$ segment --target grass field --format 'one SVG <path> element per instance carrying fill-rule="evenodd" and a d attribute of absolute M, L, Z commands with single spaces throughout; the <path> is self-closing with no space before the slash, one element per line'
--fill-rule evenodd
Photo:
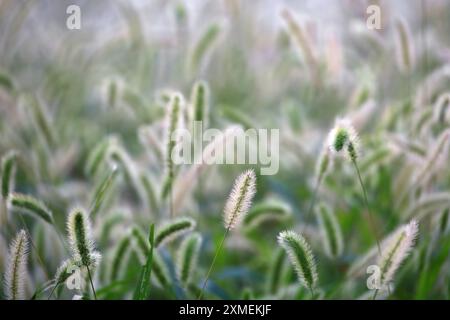
<path fill-rule="evenodd" d="M 105 1 L 0 0 L 0 275 L 0 299 L 440 299 L 450 298 L 450 174 L 449 161 L 450 127 L 450 1 L 439 0 L 347 1 L 232 0 L 210 1 Z M 177 129 L 192 134 L 195 121 L 219 132 L 196 152 L 205 159 L 220 155 L 226 137 L 234 130 L 278 130 L 278 139 L 271 140 L 271 161 L 278 164 L 275 174 L 261 174 L 268 163 L 216 164 L 175 162 L 173 154 L 181 144 Z"/>

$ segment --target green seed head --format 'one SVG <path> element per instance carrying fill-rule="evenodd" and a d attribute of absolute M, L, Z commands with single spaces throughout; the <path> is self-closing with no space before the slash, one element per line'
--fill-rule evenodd
<path fill-rule="evenodd" d="M 314 257 L 309 245 L 302 236 L 292 231 L 283 231 L 278 236 L 278 243 L 286 252 L 292 265 L 296 271 L 300 282 L 309 289 L 313 289 L 316 286 L 318 279 L 317 269 Z"/>
<path fill-rule="evenodd" d="M 7 199 L 8 195 L 12 191 L 14 182 L 14 176 L 16 165 L 16 151 L 10 151 L 2 158 L 1 167 L 1 194 L 3 199 Z"/>
<path fill-rule="evenodd" d="M 155 248 L 175 240 L 176 239 L 191 231 L 195 228 L 196 224 L 195 220 L 186 217 L 182 217 L 169 222 L 162 226 L 156 234 L 155 239 Z"/>
<path fill-rule="evenodd" d="M 359 140 L 357 134 L 355 130 L 351 124 L 350 120 L 346 119 L 337 119 L 335 126 L 330 132 L 328 138 L 328 142 L 329 148 L 332 153 L 336 155 L 341 154 L 345 156 L 351 160 L 356 160 L 358 152 L 359 144 Z"/>
<path fill-rule="evenodd" d="M 99 264 L 100 255 L 94 249 L 94 243 L 92 239 L 92 235 L 90 223 L 86 214 L 82 209 L 74 209 L 69 215 L 67 224 L 70 246 L 74 261 L 79 262 L 84 266 L 89 267 L 95 267 Z"/>
<path fill-rule="evenodd" d="M 339 152 L 342 150 L 348 138 L 348 134 L 346 130 L 342 128 L 340 128 L 336 134 L 336 135 L 333 146 L 336 151 Z"/>
<path fill-rule="evenodd" d="M 53 215 L 52 213 L 43 202 L 31 196 L 18 193 L 12 193 L 9 200 L 12 207 L 16 209 L 23 210 L 29 213 L 42 219 L 51 225 L 53 222 Z"/>
<path fill-rule="evenodd" d="M 4 282 L 4 292 L 7 299 L 14 300 L 21 300 L 25 299 L 25 285 L 27 268 L 28 250 L 28 237 L 25 231 L 21 230 L 16 236 L 10 245 L 8 262 L 6 268 Z"/>

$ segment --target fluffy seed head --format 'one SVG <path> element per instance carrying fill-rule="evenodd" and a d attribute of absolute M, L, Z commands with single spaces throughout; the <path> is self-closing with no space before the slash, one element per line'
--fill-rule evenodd
<path fill-rule="evenodd" d="M 303 237 L 303 236 L 292 231 L 284 231 L 278 234 L 278 243 L 286 252 L 290 261 L 297 273 L 300 282 L 307 288 L 312 289 L 316 286 L 318 279 L 317 269 L 314 257 L 309 245 Z"/>
<path fill-rule="evenodd" d="M 16 163 L 16 151 L 10 151 L 2 158 L 0 171 L 1 175 L 1 195 L 3 199 L 6 199 L 13 188 L 14 178 Z"/>
<path fill-rule="evenodd" d="M 126 267 L 128 260 L 129 254 L 131 247 L 131 233 L 127 234 L 122 238 L 117 247 L 111 264 L 110 276 L 110 280 L 113 281 L 119 279 L 124 273 L 124 268 Z"/>
<path fill-rule="evenodd" d="M 162 226 L 156 234 L 154 243 L 156 248 L 160 246 L 170 242 L 182 236 L 195 228 L 196 224 L 195 220 L 187 217 L 181 217 L 169 222 Z"/>
<path fill-rule="evenodd" d="M 433 115 L 435 123 L 446 124 L 450 123 L 450 93 L 446 93 L 442 94 L 438 99 L 434 106 L 434 115 Z"/>
<path fill-rule="evenodd" d="M 225 228 L 230 230 L 234 228 L 239 225 L 244 215 L 247 213 L 251 206 L 253 198 L 256 192 L 256 176 L 253 170 L 248 170 L 240 175 L 235 181 L 233 188 L 227 201 L 225 206 L 224 213 L 224 220 Z"/>
<path fill-rule="evenodd" d="M 51 225 L 53 222 L 53 215 L 52 213 L 43 202 L 31 196 L 18 193 L 11 193 L 9 197 L 9 201 L 12 207 L 23 210 L 42 219 Z"/>
<path fill-rule="evenodd" d="M 183 124 L 182 119 L 182 109 L 183 99 L 182 94 L 174 93 L 171 98 L 169 102 L 166 117 L 166 131 L 165 154 L 165 179 L 163 183 L 162 190 L 162 197 L 165 198 L 168 196 L 169 192 L 172 188 L 173 183 L 175 175 L 175 171 L 174 164 L 172 157 L 173 150 L 175 149 L 178 139 L 177 135 L 182 128 Z"/>
<path fill-rule="evenodd" d="M 407 258 L 414 246 L 418 233 L 418 223 L 414 218 L 411 222 L 401 228 L 396 234 L 382 249 L 382 254 L 377 265 L 381 268 L 381 281 L 382 285 L 386 285 L 393 280 L 395 273 L 403 261 Z"/>
<path fill-rule="evenodd" d="M 92 232 L 90 223 L 86 213 L 81 209 L 74 209 L 69 215 L 67 223 L 67 227 L 70 246 L 74 261 L 79 262 L 84 266 L 91 267 L 97 266 L 101 257 L 99 253 L 94 250 L 94 243 L 92 239 Z"/>
<path fill-rule="evenodd" d="M 199 253 L 202 241 L 201 235 L 198 233 L 194 233 L 184 239 L 178 251 L 177 262 L 177 274 L 180 281 L 183 285 L 187 286 L 191 281 L 196 270 L 197 265 L 198 261 Z"/>
<path fill-rule="evenodd" d="M 411 36 L 410 31 L 405 21 L 399 18 L 396 23 L 396 29 L 397 33 L 396 42 L 396 49 L 397 61 L 400 71 L 406 72 L 410 72 L 414 67 L 415 60 L 413 44 L 411 40 Z"/>
<path fill-rule="evenodd" d="M 205 129 L 208 125 L 207 121 L 208 119 L 209 97 L 209 91 L 207 83 L 203 81 L 199 81 L 195 83 L 195 84 L 192 90 L 191 97 L 191 121 L 202 121 Z"/>
<path fill-rule="evenodd" d="M 252 229 L 256 227 L 262 223 L 268 221 L 285 221 L 289 219 L 292 215 L 292 209 L 286 203 L 276 199 L 273 199 L 266 202 L 257 204 L 252 207 L 242 220 L 242 224 L 245 228 Z"/>
<path fill-rule="evenodd" d="M 330 132 L 328 138 L 328 143 L 330 151 L 335 155 L 339 154 L 343 154 L 351 160 L 355 160 L 358 156 L 359 150 L 359 140 L 358 136 L 349 119 L 337 119 L 334 127 Z"/>
<path fill-rule="evenodd" d="M 59 266 L 55 274 L 54 280 L 53 281 L 55 285 L 59 285 L 65 282 L 72 273 L 73 270 L 70 270 L 74 267 L 77 266 L 77 262 L 76 264 L 72 259 L 67 259 Z"/>
<path fill-rule="evenodd" d="M 25 231 L 21 230 L 15 237 L 10 246 L 4 281 L 4 290 L 6 298 L 10 300 L 21 300 L 25 299 L 25 281 L 27 269 L 28 249 L 28 238 Z"/>

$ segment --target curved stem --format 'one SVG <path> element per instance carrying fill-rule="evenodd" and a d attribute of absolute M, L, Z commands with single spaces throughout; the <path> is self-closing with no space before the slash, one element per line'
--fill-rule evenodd
<path fill-rule="evenodd" d="M 381 259 L 381 248 L 380 244 L 379 239 L 375 225 L 375 224 L 372 213 L 369 206 L 366 189 L 362 180 L 359 168 L 355 159 L 352 159 L 352 161 L 356 170 L 357 174 L 363 193 L 365 204 L 368 212 L 369 224 L 375 237 L 375 238 L 377 245 L 378 253 Z"/>
<path fill-rule="evenodd" d="M 200 300 L 202 298 L 207 282 L 212 271 L 216 260 L 221 251 L 222 248 L 225 240 L 230 229 L 228 228 L 227 228 L 221 241 L 218 248 L 217 249 L 215 255 L 208 271 L 205 279 L 202 286 L 201 291 L 197 299 L 198 300 Z"/>

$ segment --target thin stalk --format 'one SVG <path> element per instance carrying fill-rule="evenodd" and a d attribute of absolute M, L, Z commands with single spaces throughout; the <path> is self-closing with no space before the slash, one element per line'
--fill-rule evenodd
<path fill-rule="evenodd" d="M 311 299 L 314 299 L 314 291 L 312 287 L 311 286 L 309 287 L 311 295 Z"/>
<path fill-rule="evenodd" d="M 62 283 L 58 281 L 54 286 L 52 289 L 52 290 L 49 295 L 47 299 L 48 300 L 50 300 L 58 286 Z"/>
<path fill-rule="evenodd" d="M 356 170 L 357 174 L 363 193 L 365 204 L 368 212 L 369 224 L 374 234 L 377 245 L 378 252 L 381 259 L 381 248 L 379 240 L 374 221 L 372 213 L 369 206 L 366 189 L 362 180 L 359 168 L 355 159 L 352 159 L 352 161 Z"/>
<path fill-rule="evenodd" d="M 97 300 L 96 292 L 94 287 L 91 275 L 90 269 L 88 265 L 86 265 L 87 270 L 88 274 L 88 277 L 90 282 L 91 288 L 93 292 L 94 296 L 94 299 Z"/>
<path fill-rule="evenodd" d="M 319 176 L 316 181 L 311 201 L 307 212 L 305 216 L 305 223 L 302 228 L 302 232 L 300 233 L 303 233 L 307 222 L 310 216 L 314 206 L 319 188 L 322 180 L 322 176 Z"/>
<path fill-rule="evenodd" d="M 172 220 L 174 216 L 173 207 L 173 195 L 172 188 L 171 186 L 169 193 L 169 206 L 170 216 Z"/>
<path fill-rule="evenodd" d="M 374 294 L 372 298 L 372 300 L 376 300 L 377 295 L 378 293 L 378 289 L 375 289 Z"/>
<path fill-rule="evenodd" d="M 197 299 L 198 300 L 200 300 L 202 298 L 207 282 L 212 271 L 216 260 L 221 251 L 222 248 L 225 240 L 229 232 L 230 228 L 227 228 L 216 252 L 212 262 L 208 271 L 205 279 L 202 286 L 201 291 Z"/>

